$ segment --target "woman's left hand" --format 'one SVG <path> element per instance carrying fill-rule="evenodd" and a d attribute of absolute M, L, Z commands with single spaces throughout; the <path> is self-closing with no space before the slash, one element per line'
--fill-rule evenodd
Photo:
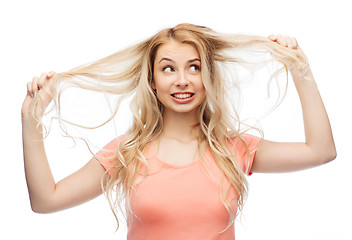
<path fill-rule="evenodd" d="M 272 34 L 268 36 L 268 39 L 279 44 L 280 46 L 288 48 L 297 51 L 297 55 L 302 56 L 300 58 L 302 64 L 307 66 L 307 68 L 297 67 L 297 64 L 293 64 L 293 65 L 289 67 L 289 69 L 292 75 L 295 79 L 300 78 L 306 78 L 313 79 L 309 66 L 307 58 L 303 51 L 300 47 L 295 37 L 289 36 L 284 36 L 280 34 L 276 35 Z M 283 59 L 281 59 L 285 62 L 287 61 Z M 304 70 L 303 72 L 301 71 Z"/>
<path fill-rule="evenodd" d="M 284 36 L 280 34 L 276 35 L 272 34 L 267 38 L 270 40 L 274 42 L 276 42 L 280 45 L 284 47 L 286 47 L 297 50 L 300 49 L 296 39 L 295 37 L 288 36 Z"/>
<path fill-rule="evenodd" d="M 331 161 L 336 158 L 336 150 L 328 117 L 323 103 L 309 66 L 306 62 L 302 62 L 301 66 L 294 63 L 290 62 L 289 68 L 301 102 L 304 127 L 305 141 L 299 142 L 276 142 L 263 140 L 256 153 L 251 172 L 288 172 L 301 170 L 321 165 Z M 295 38 L 279 35 L 271 35 L 267 38 L 283 47 L 292 49 L 294 55 L 296 50 L 299 56 L 298 60 L 304 61 L 305 57 Z M 291 56 L 284 58 L 290 54 L 277 48 L 273 52 L 273 57 L 286 63 L 295 56 Z"/>

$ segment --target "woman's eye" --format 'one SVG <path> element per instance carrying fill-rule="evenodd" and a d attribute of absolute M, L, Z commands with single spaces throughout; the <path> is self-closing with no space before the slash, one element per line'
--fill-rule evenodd
<path fill-rule="evenodd" d="M 199 71 L 200 67 L 197 65 L 191 65 L 190 67 L 190 71 L 194 72 Z"/>
<path fill-rule="evenodd" d="M 174 70 L 171 66 L 167 66 L 163 68 L 163 71 L 166 72 L 174 72 Z"/>

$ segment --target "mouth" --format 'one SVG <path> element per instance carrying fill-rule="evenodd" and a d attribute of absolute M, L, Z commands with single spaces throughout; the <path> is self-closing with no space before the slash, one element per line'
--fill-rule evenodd
<path fill-rule="evenodd" d="M 194 93 L 175 93 L 170 95 L 177 99 L 187 99 L 192 97 L 193 95 L 194 97 Z"/>

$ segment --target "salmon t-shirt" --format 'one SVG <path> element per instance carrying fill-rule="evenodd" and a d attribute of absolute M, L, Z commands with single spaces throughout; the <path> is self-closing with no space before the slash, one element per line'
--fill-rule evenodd
<path fill-rule="evenodd" d="M 191 163 L 179 166 L 166 163 L 157 157 L 154 150 L 154 144 L 150 143 L 144 154 L 148 164 L 148 176 L 134 185 L 130 200 L 130 204 L 134 217 L 128 215 L 127 223 L 128 231 L 127 240 L 194 240 L 235 240 L 234 223 L 225 231 L 221 233 L 228 226 L 230 217 L 228 212 L 222 202 L 220 195 L 220 184 L 222 175 L 209 149 L 208 148 L 202 157 Z M 246 174 L 250 174 L 250 170 L 258 143 L 260 139 L 251 135 L 242 135 L 248 146 L 250 151 L 248 162 L 245 147 L 241 141 L 228 141 L 229 147 L 235 144 L 236 149 L 233 155 L 237 156 L 238 162 Z M 109 174 L 114 172 L 110 168 L 114 159 L 104 160 L 98 157 L 108 157 L 113 155 L 123 137 L 119 137 L 108 144 L 101 151 L 97 153 L 98 159 L 106 170 L 110 169 Z M 228 197 L 235 215 L 238 207 L 238 195 L 233 187 Z M 228 182 L 225 178 L 222 186 L 223 190 Z M 140 174 L 142 179 L 145 170 L 143 166 Z"/>

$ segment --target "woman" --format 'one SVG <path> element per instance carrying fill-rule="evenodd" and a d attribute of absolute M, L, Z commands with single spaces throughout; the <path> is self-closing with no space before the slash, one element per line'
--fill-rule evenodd
<path fill-rule="evenodd" d="M 68 72 L 57 74 L 53 72 L 36 77 L 27 86 L 28 92 L 22 107 L 23 141 L 26 176 L 32 209 L 36 212 L 53 212 L 83 203 L 105 192 L 116 217 L 116 211 L 124 199 L 128 218 L 128 239 L 234 239 L 234 220 L 237 214 L 237 209 L 241 210 L 247 193 L 247 183 L 245 175 L 255 172 L 284 172 L 295 171 L 320 165 L 335 159 L 336 152 L 328 118 L 306 58 L 294 38 L 279 35 L 266 38 L 252 36 L 219 34 L 207 28 L 188 24 L 181 24 L 173 28 L 166 29 L 143 42 L 93 63 L 76 68 Z M 80 170 L 57 183 L 53 179 L 43 145 L 41 118 L 52 99 L 59 106 L 60 92 L 66 82 L 86 89 L 111 93 L 123 96 L 134 93 L 131 108 L 134 122 L 126 134 L 113 140 L 100 151 Z M 298 143 L 283 143 L 273 142 L 246 134 L 227 91 L 235 81 L 224 72 L 225 65 L 245 62 L 239 56 L 233 57 L 227 52 L 233 50 L 265 50 L 291 74 L 300 98 L 303 112 L 306 142 Z"/>

